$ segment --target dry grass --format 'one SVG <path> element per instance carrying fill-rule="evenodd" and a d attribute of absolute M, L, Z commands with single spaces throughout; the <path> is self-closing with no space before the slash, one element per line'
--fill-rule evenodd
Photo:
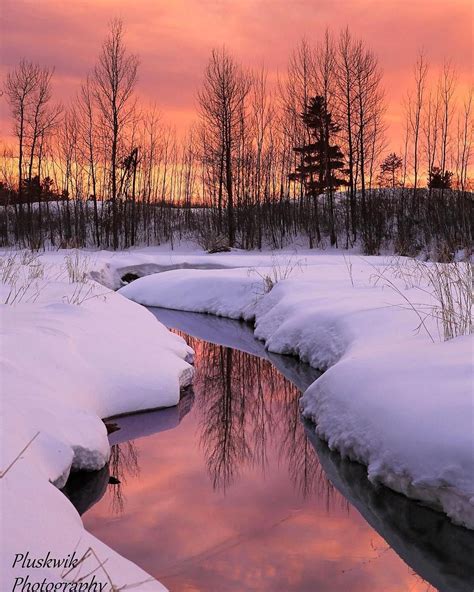
<path fill-rule="evenodd" d="M 68 581 L 77 585 L 76 587 L 79 591 L 81 584 L 84 584 L 84 589 L 88 579 L 92 576 L 98 577 L 100 583 L 100 574 L 105 575 L 106 582 L 102 582 L 104 592 L 122 592 L 133 589 L 139 589 L 143 585 L 154 581 L 154 577 L 150 577 L 145 580 L 119 586 L 113 582 L 112 575 L 106 566 L 108 561 L 108 557 L 102 560 L 93 547 L 88 547 L 73 567 L 62 571 L 60 578 L 64 580 L 69 577 L 73 578 Z M 81 574 L 85 566 L 86 573 Z"/>
<path fill-rule="evenodd" d="M 435 318 L 441 340 L 446 341 L 459 336 L 471 334 L 473 330 L 472 316 L 473 294 L 473 264 L 469 261 L 454 261 L 447 263 L 430 263 L 417 260 L 398 257 L 394 257 L 382 272 L 378 269 L 372 276 L 373 283 L 387 286 L 397 293 L 404 301 L 404 307 L 408 307 L 416 313 L 420 321 L 420 327 L 424 328 L 430 337 L 434 341 L 433 337 L 427 326 L 427 319 Z M 424 295 L 422 302 L 416 302 L 405 294 L 405 290 L 418 291 Z M 404 283 L 402 289 L 396 282 Z"/>
<path fill-rule="evenodd" d="M 301 271 L 304 263 L 301 259 L 296 259 L 293 254 L 289 257 L 283 256 L 278 256 L 272 253 L 271 262 L 271 267 L 270 271 L 260 271 L 259 269 L 254 267 L 249 270 L 249 274 L 255 274 L 261 279 L 262 283 L 261 285 L 262 289 L 259 293 L 260 297 L 270 292 L 277 283 L 281 281 L 289 278 L 293 275 L 295 271 Z"/>
<path fill-rule="evenodd" d="M 62 299 L 69 304 L 80 305 L 84 302 L 90 299 L 100 297 L 105 298 L 109 290 L 98 292 L 99 287 L 97 283 L 92 280 L 88 271 L 93 267 L 93 263 L 88 255 L 82 254 L 78 249 L 72 253 L 68 254 L 64 257 L 64 263 L 63 268 L 68 278 L 70 284 L 73 285 L 73 290 Z"/>
<path fill-rule="evenodd" d="M 40 254 L 27 251 L 12 251 L 0 255 L 0 303 L 11 305 L 22 303 L 35 303 L 50 282 L 67 281 L 71 286 L 63 297 L 63 301 L 69 304 L 80 305 L 91 298 L 104 297 L 107 292 L 98 290 L 99 286 L 90 278 L 88 271 L 91 265 L 89 258 L 77 251 L 65 256 L 63 264 L 59 267 L 43 264 Z"/>
<path fill-rule="evenodd" d="M 86 283 L 89 281 L 88 270 L 90 267 L 90 260 L 88 256 L 83 255 L 77 250 L 71 254 L 67 254 L 64 258 L 64 264 L 70 283 Z"/>
<path fill-rule="evenodd" d="M 453 262 L 447 263 L 421 264 L 423 276 L 427 280 L 437 304 L 432 307 L 431 312 L 436 319 L 445 341 L 455 337 L 469 334 L 473 332 L 472 315 L 473 287 L 473 268 L 471 262 Z"/>
<path fill-rule="evenodd" d="M 352 287 L 355 287 L 353 273 L 353 265 L 351 260 L 350 257 L 346 257 L 343 253 L 343 258 L 346 269 L 350 278 L 351 283 Z"/>
<path fill-rule="evenodd" d="M 1 303 L 12 305 L 22 302 L 36 302 L 44 285 L 45 271 L 45 267 L 38 254 L 26 251 L 5 253 L 0 259 L 0 283 L 5 288 L 2 290 Z"/>

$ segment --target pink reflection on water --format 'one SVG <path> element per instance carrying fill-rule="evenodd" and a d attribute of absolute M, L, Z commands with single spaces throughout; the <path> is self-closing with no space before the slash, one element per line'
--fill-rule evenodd
<path fill-rule="evenodd" d="M 191 411 L 175 428 L 135 440 L 127 450 L 122 443 L 112 474 L 122 471 L 123 508 L 117 514 L 116 489 L 109 487 L 106 496 L 83 517 L 87 529 L 158 579 L 172 591 L 356 591 L 426 591 L 430 587 L 404 563 L 385 542 L 326 480 L 299 418 L 297 401 L 299 393 L 270 363 L 241 352 L 191 339 L 196 354 L 195 402 Z"/>

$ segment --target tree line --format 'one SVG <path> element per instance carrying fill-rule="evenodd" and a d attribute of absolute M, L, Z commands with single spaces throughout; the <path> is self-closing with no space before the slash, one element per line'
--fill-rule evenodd
<path fill-rule="evenodd" d="M 8 102 L 16 141 L 14 148 L 3 147 L 0 189 L 0 239 L 3 245 L 17 244 L 37 249 L 47 246 L 95 246 L 115 249 L 192 238 L 208 249 L 282 247 L 296 241 L 311 248 L 330 245 L 348 248 L 360 243 L 365 253 L 376 253 L 385 247 L 406 255 L 437 248 L 437 257 L 448 256 L 472 244 L 472 197 L 469 173 L 472 138 L 472 92 L 465 98 L 458 97 L 455 69 L 448 61 L 437 77 L 431 75 L 425 54 L 420 53 L 414 66 L 412 86 L 406 93 L 404 146 L 401 155 L 388 151 L 385 96 L 382 71 L 375 53 L 361 40 L 355 38 L 347 28 L 335 34 L 328 31 L 314 45 L 304 38 L 289 57 L 287 70 L 275 84 L 269 84 L 266 68 L 247 69 L 225 48 L 212 50 L 197 97 L 197 118 L 184 138 L 179 138 L 173 128 L 166 124 L 157 106 L 145 107 L 136 94 L 139 58 L 127 50 L 122 21 L 112 21 L 97 60 L 68 106 L 60 105 L 53 100 L 54 69 L 24 59 L 8 73 L 3 84 L 3 98 Z"/>

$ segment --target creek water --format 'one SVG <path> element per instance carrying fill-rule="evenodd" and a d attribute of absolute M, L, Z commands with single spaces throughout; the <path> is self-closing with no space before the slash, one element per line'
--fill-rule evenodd
<path fill-rule="evenodd" d="M 173 592 L 216 591 L 322 592 L 381 591 L 387 592 L 441 590 L 466 592 L 474 586 L 474 534 L 451 524 L 444 516 L 392 492 L 369 484 L 363 466 L 343 459 L 315 436 L 314 427 L 301 421 L 298 402 L 301 392 L 319 375 L 313 369 L 289 357 L 269 354 L 255 338 L 249 325 L 205 315 L 150 309 L 164 324 L 183 335 L 195 351 L 196 374 L 192 391 L 185 393 L 177 408 L 116 419 L 120 429 L 110 435 L 112 454 L 109 466 L 97 473 L 73 474 L 64 490 L 82 514 L 85 527 L 97 537 L 150 573 Z"/>

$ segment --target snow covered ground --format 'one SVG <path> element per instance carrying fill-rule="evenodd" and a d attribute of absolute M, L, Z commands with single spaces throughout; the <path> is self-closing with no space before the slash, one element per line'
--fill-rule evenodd
<path fill-rule="evenodd" d="M 34 273 L 28 293 L 16 295 L 22 282 L 6 282 L 0 293 L 3 302 L 17 298 L 13 306 L 1 306 L 2 455 L 0 469 L 4 471 L 28 442 L 39 432 L 35 440 L 0 480 L 3 548 L 0 590 L 13 588 L 14 578 L 26 576 L 28 570 L 11 568 L 16 553 L 64 557 L 75 550 L 79 558 L 91 546 L 101 560 L 107 559 L 106 569 L 117 586 L 148 580 L 147 575 L 84 531 L 79 515 L 55 486 L 63 485 L 71 468 L 100 468 L 108 458 L 107 432 L 100 418 L 136 410 L 177 404 L 180 387 L 191 381 L 190 350 L 181 339 L 170 334 L 147 310 L 131 302 L 255 321 L 255 334 L 271 352 L 293 355 L 326 372 L 307 389 L 302 402 L 304 414 L 316 423 L 318 434 L 341 453 L 366 465 L 370 479 L 444 511 L 455 522 L 474 529 L 474 414 L 471 335 L 441 343 L 435 320 L 426 318 L 426 329 L 415 330 L 420 320 L 403 298 L 431 306 L 432 296 L 413 287 L 414 277 L 407 278 L 382 257 L 343 256 L 337 252 L 259 253 L 234 252 L 211 255 L 195 251 L 171 252 L 162 247 L 122 252 L 48 252 L 40 256 L 38 273 Z M 34 581 L 59 581 L 58 569 L 33 569 Z M 145 276 L 115 292 L 126 274 Z M 88 556 L 82 575 L 98 566 L 97 558 Z M 381 272 L 400 288 L 398 293 L 388 288 L 386 279 L 374 280 Z M 162 590 L 156 581 L 147 581 L 139 590 Z M 83 282 L 83 271 L 89 272 L 96 282 Z M 104 570 L 98 569 L 97 578 L 108 581 Z M 78 577 L 76 571 L 67 576 L 70 580 Z"/>
<path fill-rule="evenodd" d="M 58 488 L 63 486 L 71 469 L 100 469 L 108 461 L 109 449 L 106 427 L 101 418 L 138 410 L 177 405 L 181 388 L 192 381 L 192 368 L 188 362 L 192 352 L 182 339 L 170 333 L 147 310 L 93 282 L 85 281 L 73 282 L 64 266 L 63 255 L 59 254 L 45 266 L 38 260 L 23 266 L 13 262 L 8 273 L 18 275 L 17 280 L 8 281 L 6 268 L 2 267 L 3 282 L 0 293 L 3 302 L 17 298 L 14 305 L 1 304 L 1 427 L 0 490 L 2 515 L 1 532 L 2 556 L 0 590 L 20 590 L 23 584 L 74 582 L 95 569 L 95 582 L 110 585 L 109 577 L 119 587 L 149 580 L 139 590 L 164 590 L 162 586 L 133 564 L 121 557 L 84 530 L 79 514 Z M 51 567 L 28 568 L 17 555 L 29 556 L 24 560 L 45 558 L 49 551 L 51 558 L 64 559 L 75 552 L 75 559 L 81 559 L 90 547 L 95 552 L 65 577 L 66 570 Z M 30 445 L 9 469 L 12 462 L 34 437 Z M 28 290 L 23 294 L 19 290 L 30 282 Z M 106 561 L 105 570 L 100 568 L 99 561 Z M 86 581 L 92 582 L 93 574 Z"/>
<path fill-rule="evenodd" d="M 418 328 L 421 320 L 406 302 L 416 303 L 417 308 L 436 306 L 421 278 L 416 278 L 404 260 L 395 266 L 383 258 L 348 258 L 335 254 L 311 254 L 306 252 L 300 265 L 287 264 L 288 255 L 280 255 L 277 261 L 261 256 L 220 255 L 217 260 L 237 267 L 245 262 L 253 268 L 201 270 L 182 269 L 144 277 L 122 288 L 119 293 L 141 304 L 255 320 L 255 334 L 271 352 L 294 355 L 325 372 L 307 391 L 302 400 L 303 414 L 315 422 L 318 435 L 344 455 L 367 466 L 369 479 L 444 511 L 454 522 L 474 529 L 474 448 L 473 341 L 471 334 L 442 343 L 435 319 L 427 316 L 424 327 Z M 290 276 L 276 283 L 271 291 L 264 295 L 264 276 L 274 276 L 294 266 Z M 389 288 L 389 282 L 400 291 Z"/>

